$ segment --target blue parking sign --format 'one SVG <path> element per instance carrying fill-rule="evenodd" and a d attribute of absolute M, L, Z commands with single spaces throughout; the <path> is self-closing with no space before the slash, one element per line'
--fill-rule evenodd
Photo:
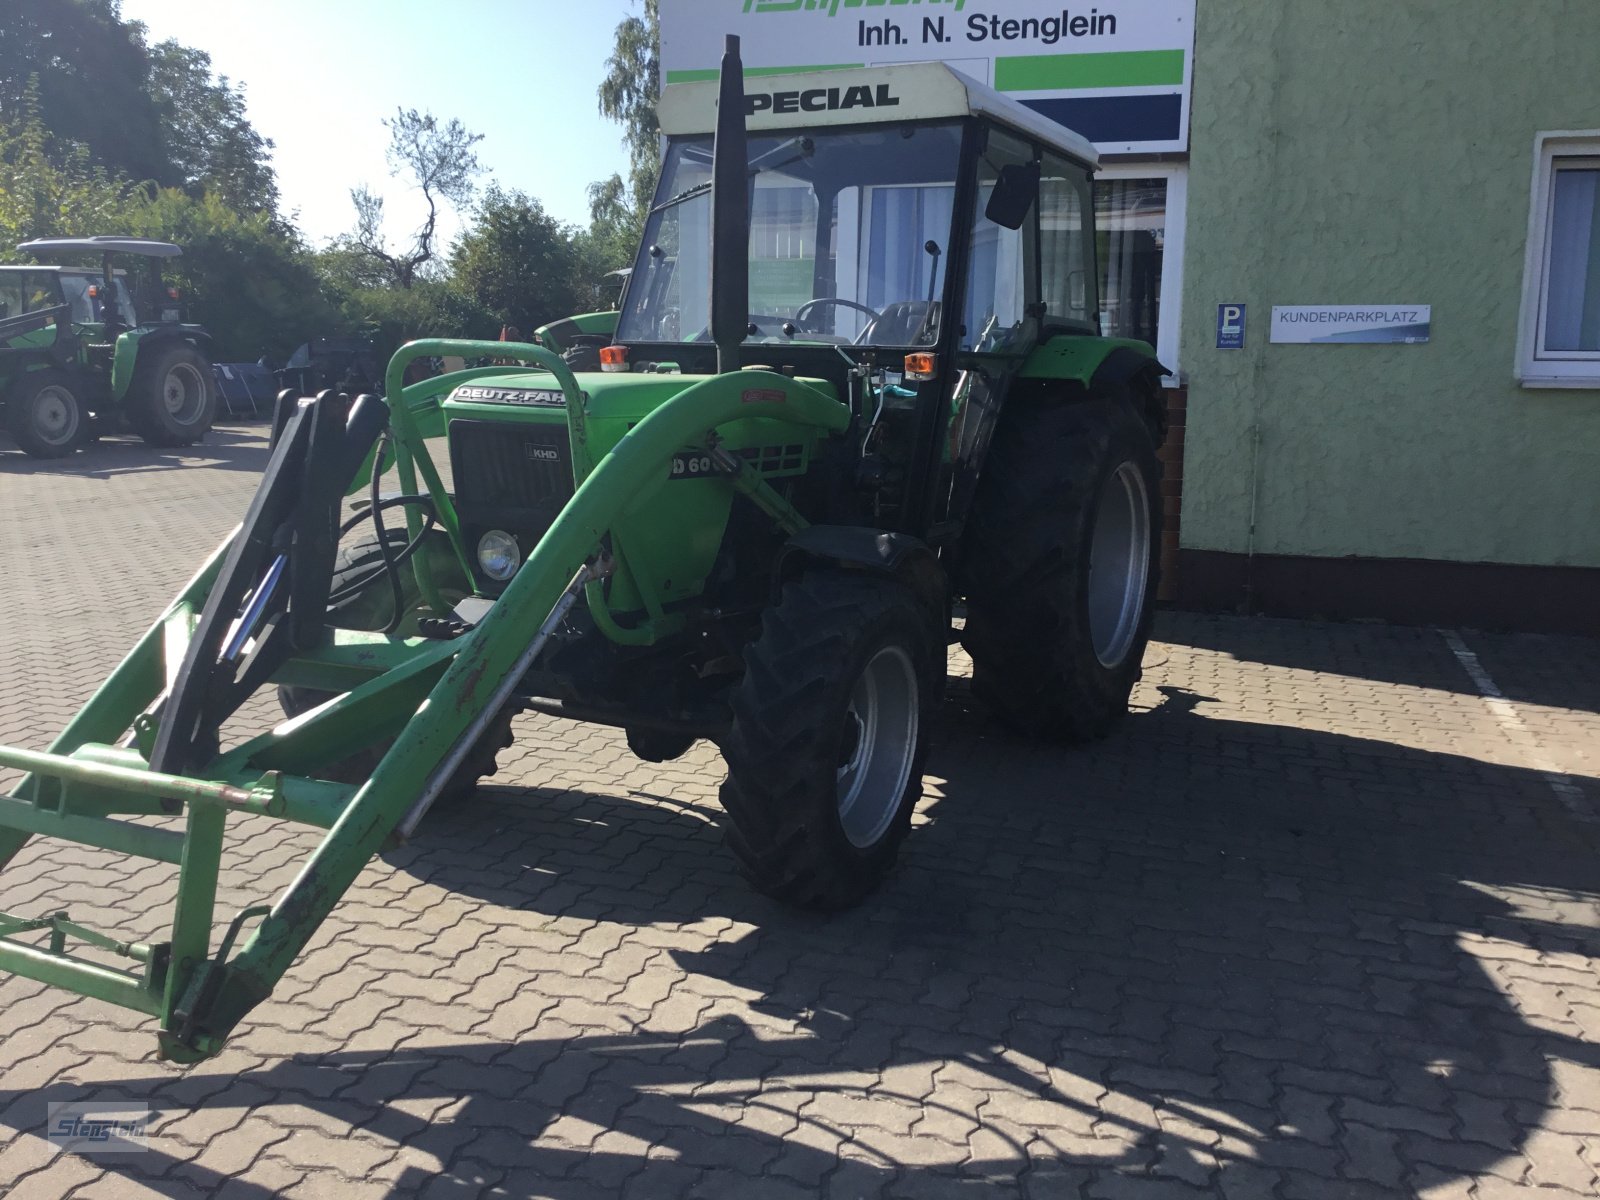
<path fill-rule="evenodd" d="M 1216 346 L 1220 349 L 1240 349 L 1244 347 L 1246 316 L 1246 305 L 1242 303 L 1223 303 L 1218 305 Z"/>

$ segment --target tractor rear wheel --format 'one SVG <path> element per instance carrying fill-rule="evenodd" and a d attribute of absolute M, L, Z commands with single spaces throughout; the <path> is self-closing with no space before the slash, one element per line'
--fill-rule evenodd
<path fill-rule="evenodd" d="M 720 797 L 729 819 L 725 837 L 743 873 L 760 892 L 798 906 L 822 910 L 846 909 L 878 886 L 891 867 L 921 792 L 928 731 L 943 684 L 933 623 L 908 587 L 884 578 L 840 571 L 815 571 L 785 585 L 779 603 L 765 612 L 761 633 L 745 650 L 745 674 L 733 696 L 733 722 L 723 750 L 729 770 Z"/>
<path fill-rule="evenodd" d="M 328 623 L 334 627 L 362 631 L 381 631 L 389 625 L 394 613 L 393 591 L 381 574 L 385 570 L 383 556 L 375 537 L 340 548 L 332 578 L 330 595 L 366 581 L 369 585 L 329 607 Z M 448 780 L 435 803 L 441 807 L 465 802 L 476 790 L 479 782 L 498 771 L 498 753 L 513 744 L 512 718 L 516 709 L 509 707 L 497 714 Z M 328 777 L 344 782 L 360 782 L 369 777 L 392 743 L 386 742 L 355 753 L 323 770 Z M 418 617 L 428 613 L 409 564 L 402 564 L 400 570 L 402 618 L 397 631 L 401 636 L 416 636 Z M 277 688 L 280 705 L 287 716 L 295 717 L 333 698 L 336 693 L 287 685 Z M 442 598 L 452 601 L 472 592 L 440 572 Z M 440 544 L 421 550 L 435 549 L 434 560 L 442 565 L 455 563 L 446 538 L 439 534 L 433 541 Z M 408 541 L 404 528 L 386 530 L 392 554 L 398 554 Z"/>
<path fill-rule="evenodd" d="M 217 403 L 217 388 L 208 360 L 188 342 L 174 342 L 141 349 L 125 406 L 128 422 L 147 444 L 164 447 L 181 447 L 199 442 L 212 427 Z"/>
<path fill-rule="evenodd" d="M 11 389 L 5 408 L 7 430 L 25 453 L 35 458 L 50 459 L 71 454 L 83 441 L 88 434 L 89 417 L 69 377 L 57 369 L 44 369 L 25 373 Z"/>
<path fill-rule="evenodd" d="M 973 693 L 1003 721 L 1025 735 L 1076 743 L 1104 736 L 1124 716 L 1149 637 L 1158 572 L 1161 521 L 1160 468 L 1150 430 L 1129 402 L 1104 397 L 1084 400 L 1013 404 L 1000 416 L 963 542 L 961 576 L 968 607 L 962 641 L 973 661 Z"/>

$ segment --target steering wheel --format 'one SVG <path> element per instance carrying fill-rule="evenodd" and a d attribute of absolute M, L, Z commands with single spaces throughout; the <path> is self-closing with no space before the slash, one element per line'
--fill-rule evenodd
<path fill-rule="evenodd" d="M 841 297 L 817 297 L 802 304 L 796 311 L 792 319 L 797 326 L 806 327 L 806 319 L 810 311 L 814 308 L 825 305 L 843 306 L 866 314 L 870 319 L 868 327 L 879 319 L 881 314 L 867 305 Z M 816 329 L 809 332 L 822 332 Z"/>

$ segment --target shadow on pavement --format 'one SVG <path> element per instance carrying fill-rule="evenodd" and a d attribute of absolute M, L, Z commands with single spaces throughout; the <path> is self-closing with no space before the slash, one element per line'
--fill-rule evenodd
<path fill-rule="evenodd" d="M 1522 1149 L 1556 1103 L 1559 1064 L 1600 1065 L 1600 1051 L 1557 1018 L 1530 1025 L 1496 971 L 1536 952 L 1600 952 L 1589 916 L 1600 879 L 1594 833 L 1567 822 L 1539 775 L 1357 738 L 1204 717 L 1205 696 L 1166 688 L 1164 703 L 1091 750 L 1046 750 L 964 721 L 939 748 L 924 815 L 887 887 L 859 910 L 829 920 L 788 913 L 747 892 L 701 810 L 553 790 L 489 789 L 480 804 L 438 820 L 392 863 L 438 885 L 516 909 L 651 926 L 728 916 L 747 928 L 706 951 L 669 951 L 683 971 L 759 997 L 732 1012 L 708 999 L 689 1034 L 587 1034 L 364 1053 L 298 1055 L 246 1073 L 155 1071 L 116 1090 L 170 1112 L 291 1102 L 439 1161 L 438 1170 L 408 1168 L 391 1193 L 593 1196 L 1024 1195 L 1143 1194 L 1165 1181 L 1223 1194 L 1267 1195 L 1279 1171 L 1326 1181 L 1342 1195 L 1393 1194 L 1474 1177 Z M 156 1151 L 112 1166 L 164 1190 L 213 1192 L 229 1180 Z M 36 1117 L 47 1100 L 82 1098 L 81 1086 L 0 1095 L 0 1111 Z M 270 1189 L 235 1179 L 230 1195 L 266 1197 Z"/>
<path fill-rule="evenodd" d="M 57 459 L 31 459 L 8 440 L 0 440 L 0 474 L 72 476 L 94 479 L 109 479 L 119 476 L 198 467 L 260 474 L 268 458 L 267 425 L 258 427 L 241 425 L 214 428 L 200 444 L 176 448 L 151 447 L 133 437 L 109 437 L 89 445 L 68 456 Z"/>
<path fill-rule="evenodd" d="M 1481 693 L 1437 629 L 1367 623 L 1318 622 L 1264 617 L 1244 618 L 1165 610 L 1157 616 L 1156 636 L 1163 641 L 1214 651 L 1244 662 L 1258 662 L 1301 670 L 1477 696 Z M 1512 701 L 1569 709 L 1582 713 L 1600 713 L 1600 639 L 1564 635 L 1467 631 L 1460 635 L 1505 696 Z"/>

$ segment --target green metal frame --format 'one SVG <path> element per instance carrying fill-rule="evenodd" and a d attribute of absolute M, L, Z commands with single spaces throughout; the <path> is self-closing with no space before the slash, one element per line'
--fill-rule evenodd
<path fill-rule="evenodd" d="M 61 913 L 30 917 L 0 913 L 0 968 L 158 1017 L 162 1053 L 173 1060 L 192 1063 L 217 1052 L 240 1019 L 265 998 L 372 856 L 422 802 L 434 781 L 527 664 L 532 636 L 599 560 L 610 528 L 670 470 L 673 453 L 695 447 L 717 456 L 716 428 L 754 415 L 837 434 L 849 424 L 848 408 L 799 380 L 761 370 L 702 377 L 646 416 L 597 462 L 585 439 L 584 399 L 574 377 L 557 355 L 534 345 L 426 339 L 401 347 L 387 369 L 396 470 L 408 494 L 425 485 L 463 569 L 469 552 L 424 438 L 441 431 L 437 398 L 463 379 L 517 368 L 488 368 L 401 388 L 405 366 L 419 356 L 510 357 L 551 372 L 566 395 L 576 492 L 486 617 L 456 641 L 433 641 L 330 630 L 324 645 L 291 659 L 274 677 L 342 693 L 327 703 L 223 753 L 190 778 L 156 774 L 145 763 L 160 720 L 160 702 L 172 685 L 230 543 L 219 548 L 44 753 L 0 747 L 0 764 L 30 772 L 8 798 L 0 799 L 0 868 L 34 836 L 50 836 L 178 865 L 178 891 L 169 940 L 153 944 L 126 943 L 85 928 Z M 214 909 L 224 830 L 231 812 L 275 817 L 329 830 L 291 884 L 272 904 L 253 904 L 234 917 L 213 951 Z M 805 522 L 764 480 L 724 452 L 727 485 L 746 495 L 784 529 L 798 530 Z M 393 742 L 366 782 L 356 787 L 320 779 L 316 773 L 359 747 Z M 647 641 L 672 631 L 669 615 L 620 632 L 620 641 Z M 68 951 L 69 942 L 129 958 L 137 968 L 121 970 Z M 426 555 L 412 558 L 419 586 L 430 604 L 443 606 Z M 585 590 L 597 624 L 617 637 L 615 623 L 592 581 Z M 116 818 L 167 817 L 165 826 Z"/>

